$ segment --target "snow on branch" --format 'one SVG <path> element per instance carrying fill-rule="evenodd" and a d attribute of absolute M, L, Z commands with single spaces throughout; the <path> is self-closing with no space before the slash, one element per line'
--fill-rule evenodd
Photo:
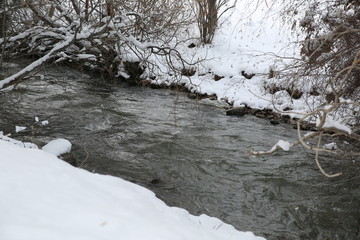
<path fill-rule="evenodd" d="M 348 61 L 348 65 L 344 67 L 335 74 L 326 83 L 327 87 L 326 91 L 331 91 L 331 100 L 325 98 L 326 102 L 319 106 L 314 110 L 307 113 L 303 113 L 291 112 L 303 117 L 297 120 L 297 141 L 292 143 L 285 143 L 281 140 L 268 151 L 251 151 L 250 154 L 255 156 L 272 154 L 279 150 L 287 151 L 292 147 L 299 145 L 315 153 L 315 162 L 321 173 L 327 177 L 337 177 L 343 173 L 328 174 L 322 167 L 319 161 L 320 153 L 325 153 L 332 154 L 338 157 L 351 156 L 360 156 L 360 152 L 356 152 L 334 148 L 328 148 L 329 144 L 321 144 L 327 137 L 342 137 L 360 143 L 360 137 L 358 128 L 360 119 L 359 120 L 360 105 L 359 100 L 357 95 L 353 95 L 350 101 L 347 87 L 353 86 L 353 76 L 357 74 L 360 68 L 360 49 L 354 53 L 352 60 Z M 302 135 L 301 126 L 304 123 L 310 123 L 315 125 L 315 131 L 309 134 Z"/>
<path fill-rule="evenodd" d="M 331 114 L 336 110 L 342 105 L 347 104 L 351 104 L 360 106 L 358 103 L 346 102 L 334 104 L 330 106 L 326 105 L 311 112 L 307 114 L 302 118 L 297 121 L 297 127 L 298 141 L 291 143 L 281 140 L 280 140 L 268 151 L 251 151 L 249 154 L 255 156 L 270 155 L 279 150 L 288 151 L 293 147 L 297 145 L 301 145 L 307 149 L 315 152 L 315 160 L 316 164 L 323 175 L 327 177 L 336 177 L 341 175 L 343 173 L 330 174 L 326 173 L 322 167 L 319 161 L 319 152 L 325 152 L 335 154 L 339 156 L 350 156 L 359 155 L 360 157 L 360 152 L 345 152 L 340 150 L 334 149 L 328 149 L 326 144 L 321 148 L 321 143 L 323 139 L 323 136 L 344 136 L 355 140 L 360 142 L 360 136 L 352 132 L 350 128 L 339 121 L 334 120 Z M 301 131 L 301 123 L 309 119 L 311 117 L 317 117 L 317 130 L 312 133 L 303 135 Z M 317 139 L 317 145 L 312 146 L 307 141 L 311 139 Z"/>
<path fill-rule="evenodd" d="M 83 2 L 68 0 L 44 3 L 40 5 L 34 1 L 28 1 L 18 10 L 28 13 L 16 20 L 23 29 L 14 30 L 15 35 L 0 39 L 0 44 L 6 56 L 20 56 L 24 54 L 41 57 L 17 73 L 0 81 L 0 91 L 9 90 L 12 85 L 21 82 L 25 76 L 35 70 L 40 66 L 50 61 L 58 62 L 63 61 L 70 61 L 92 71 L 98 72 L 107 78 L 123 77 L 127 62 L 137 62 L 142 70 L 146 69 L 146 75 L 150 69 L 158 68 L 165 72 L 181 72 L 185 65 L 190 65 L 176 49 L 178 41 L 176 33 L 187 24 L 192 23 L 191 16 L 186 9 L 178 11 L 179 7 L 187 5 L 185 3 L 156 0 L 147 1 L 153 8 L 162 4 L 171 6 L 163 14 L 155 16 L 165 21 L 148 22 L 150 12 L 147 5 L 144 10 L 137 5 L 131 6 L 123 5 L 126 3 L 109 1 L 104 4 L 91 4 L 87 1 Z M 28 24 L 36 18 L 36 27 Z M 176 73 L 171 76 L 178 76 Z"/>
<path fill-rule="evenodd" d="M 282 140 L 278 140 L 278 142 L 268 151 L 259 151 L 257 152 L 253 151 L 249 153 L 254 156 L 266 155 L 270 155 L 279 150 L 287 151 L 291 150 L 290 149 L 293 145 L 286 141 Z"/>
<path fill-rule="evenodd" d="M 66 40 L 55 45 L 55 47 L 50 50 L 46 55 L 40 58 L 29 65 L 15 74 L 0 81 L 0 89 L 5 89 L 16 82 L 17 82 L 21 81 L 24 77 L 24 76 L 33 71 L 47 62 L 57 54 L 63 50 L 68 47 L 75 41 L 76 37 L 76 32 L 73 36 L 68 36 Z"/>

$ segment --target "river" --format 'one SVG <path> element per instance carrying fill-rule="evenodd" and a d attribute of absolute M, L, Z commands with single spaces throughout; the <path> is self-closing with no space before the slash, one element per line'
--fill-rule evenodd
<path fill-rule="evenodd" d="M 359 239 L 360 202 L 359 159 L 340 159 L 328 157 L 322 159 L 323 167 L 331 172 L 343 171 L 343 176 L 332 179 L 325 178 L 317 168 L 311 153 L 298 146 L 288 152 L 277 153 L 271 156 L 251 157 L 246 154 L 249 149 L 268 150 L 278 139 L 291 140 L 296 136 L 295 130 L 288 124 L 271 125 L 269 121 L 251 116 L 237 117 L 225 116 L 225 109 L 186 98 L 186 94 L 168 90 L 156 90 L 147 88 L 123 86 L 118 84 L 107 84 L 100 79 L 94 79 L 86 75 L 63 66 L 46 68 L 35 76 L 21 84 L 18 89 L 0 96 L 0 129 L 7 133 L 11 132 L 14 138 L 45 142 L 57 138 L 66 138 L 73 143 L 73 154 L 78 166 L 93 172 L 118 176 L 146 187 L 155 192 L 157 196 L 169 205 L 185 208 L 192 214 L 206 214 L 217 217 L 243 231 L 251 231 L 270 240 L 301 239 Z M 17 134 L 13 132 L 16 125 L 27 126 L 29 130 Z M 50 124 L 43 126 L 33 121 L 36 115 L 42 120 L 48 120 Z"/>

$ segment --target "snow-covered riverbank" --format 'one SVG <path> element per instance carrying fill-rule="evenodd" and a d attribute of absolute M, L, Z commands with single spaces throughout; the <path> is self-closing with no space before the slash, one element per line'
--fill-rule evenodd
<path fill-rule="evenodd" d="M 294 66 L 301 58 L 301 42 L 304 38 L 295 19 L 291 22 L 285 20 L 282 3 L 274 1 L 270 7 L 266 1 L 239 1 L 233 9 L 222 16 L 220 26 L 211 45 L 202 45 L 192 48 L 185 47 L 180 51 L 189 63 L 199 59 L 200 64 L 188 68 L 193 71 L 194 75 L 188 76 L 182 76 L 177 79 L 161 78 L 153 80 L 151 84 L 166 86 L 181 85 L 191 92 L 203 96 L 211 96 L 214 105 L 223 106 L 228 104 L 235 108 L 240 108 L 271 111 L 277 116 L 277 120 L 285 116 L 287 124 L 298 120 L 304 118 L 300 125 L 305 122 L 304 130 L 314 129 L 314 126 L 320 122 L 317 115 L 312 112 L 323 108 L 330 109 L 333 96 L 330 89 L 320 92 L 321 87 L 315 78 L 311 80 L 303 76 L 296 76 L 285 70 Z M 341 130 L 345 129 L 348 134 L 352 134 L 348 127 L 357 123 L 345 119 L 335 112 L 330 112 L 326 121 L 331 122 L 331 126 Z M 355 106 L 351 99 L 340 98 L 340 102 Z M 350 115 L 353 110 L 341 110 Z M 287 121 L 291 119 L 295 121 Z"/>
<path fill-rule="evenodd" d="M 252 232 L 241 232 L 217 219 L 205 215 L 197 216 L 190 215 L 186 210 L 174 207 L 169 207 L 156 197 L 154 193 L 142 187 L 115 177 L 91 173 L 71 166 L 49 153 L 36 149 L 22 148 L 6 141 L 0 140 L 0 166 L 3 171 L 0 175 L 0 213 L 0 239 L 8 240 L 29 239 L 39 240 L 44 239 L 77 239 L 132 239 L 136 240 L 141 239 L 167 240 L 172 239 L 217 239 L 260 240 L 265 238 L 255 236 Z"/>
<path fill-rule="evenodd" d="M 24 144 L 18 141 L 7 142 L 2 140 L 0 135 L 0 166 L 3 172 L 0 176 L 0 239 L 10 240 L 21 239 L 77 239 L 165 239 L 225 239 L 258 240 L 265 238 L 255 236 L 252 232 L 242 232 L 218 219 L 204 215 L 196 216 L 189 214 L 186 210 L 168 206 L 156 197 L 154 193 L 144 188 L 116 177 L 91 173 L 71 166 L 48 152 L 69 152 L 71 148 L 70 142 L 62 142 L 66 147 L 64 151 L 51 144 L 39 151 L 32 143 Z M 201 45 L 191 48 L 186 44 L 179 51 L 185 59 L 192 63 L 194 59 L 202 60 L 194 68 L 194 76 L 184 76 L 169 80 L 170 73 L 156 78 L 153 83 L 170 85 L 174 83 L 184 86 L 192 92 L 217 96 L 217 104 L 230 104 L 236 107 L 246 106 L 255 109 L 269 109 L 282 113 L 287 111 L 291 117 L 299 117 L 324 103 L 324 96 L 310 94 L 313 87 L 311 83 L 295 87 L 303 94 L 295 99 L 285 86 L 272 92 L 271 87 L 278 84 L 281 78 L 274 78 L 276 72 L 284 67 L 289 58 L 297 58 L 300 51 L 293 41 L 289 26 L 284 26 L 276 7 L 269 8 L 266 1 L 259 1 L 257 6 L 250 5 L 251 1 L 240 1 L 239 5 L 221 19 L 222 23 L 212 45 Z M 330 118 L 323 127 L 339 129 L 351 135 L 351 130 Z M 274 145 L 286 151 L 290 149 L 290 143 L 274 139 Z M 17 127 L 16 132 L 21 131 L 25 127 Z M 334 144 L 328 145 L 332 149 Z"/>
<path fill-rule="evenodd" d="M 323 96 L 314 96 L 310 94 L 313 86 L 306 83 L 296 88 L 303 93 L 301 97 L 295 99 L 288 90 L 286 86 L 276 91 L 270 90 L 274 86 L 282 85 L 282 79 L 277 76 L 278 72 L 286 67 L 293 59 L 300 58 L 300 47 L 297 43 L 297 34 L 292 32 L 290 24 L 284 20 L 280 11 L 282 7 L 275 2 L 273 6 L 268 6 L 265 0 L 256 3 L 249 1 L 239 1 L 235 7 L 221 18 L 222 23 L 214 38 L 213 44 L 201 46 L 194 48 L 185 48 L 181 50 L 182 55 L 190 62 L 196 59 L 201 60 L 200 64 L 189 67 L 196 71 L 193 76 L 182 76 L 181 79 L 171 80 L 167 78 L 153 80 L 154 84 L 181 84 L 191 91 L 199 94 L 216 95 L 219 102 L 226 102 L 231 104 L 235 107 L 247 106 L 256 109 L 270 109 L 276 111 L 293 110 L 288 114 L 294 117 L 299 117 L 302 113 L 306 113 L 323 103 Z"/>

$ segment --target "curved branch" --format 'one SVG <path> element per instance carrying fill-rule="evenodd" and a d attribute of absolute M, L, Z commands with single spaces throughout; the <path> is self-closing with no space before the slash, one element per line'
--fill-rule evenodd
<path fill-rule="evenodd" d="M 315 153 L 315 160 L 317 165 L 319 169 L 323 175 L 329 178 L 337 177 L 341 175 L 342 175 L 342 173 L 330 174 L 326 173 L 323 168 L 322 168 L 320 163 L 319 160 L 319 150 L 316 150 Z M 322 133 L 321 132 L 318 138 L 317 149 L 320 149 L 320 146 L 322 137 Z"/>

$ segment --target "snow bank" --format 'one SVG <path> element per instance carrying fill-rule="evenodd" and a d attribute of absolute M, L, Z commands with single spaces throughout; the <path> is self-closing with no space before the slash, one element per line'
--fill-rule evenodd
<path fill-rule="evenodd" d="M 0 175 L 0 239 L 53 240 L 81 240 L 116 239 L 137 240 L 141 239 L 152 240 L 203 239 L 210 240 L 214 239 L 263 240 L 264 238 L 255 236 L 250 232 L 239 232 L 232 226 L 224 223 L 217 219 L 205 215 L 197 216 L 190 215 L 187 211 L 179 208 L 169 207 L 155 196 L 152 192 L 144 188 L 116 177 L 94 174 L 81 169 L 75 168 L 54 156 L 41 150 L 21 148 L 10 143 L 0 140 L 0 168 L 4 170 Z"/>
<path fill-rule="evenodd" d="M 37 148 L 39 147 L 35 144 L 30 142 L 25 142 L 13 139 L 8 136 L 4 135 L 4 134 L 1 130 L 0 133 L 0 141 L 5 141 L 11 143 L 20 147 L 27 148 L 39 149 Z M 1 160 L 1 155 L 0 158 Z"/>
<path fill-rule="evenodd" d="M 299 99 L 294 99 L 284 90 L 272 95 L 269 90 L 270 86 L 281 84 L 281 77 L 279 72 L 287 66 L 295 58 L 300 58 L 300 49 L 298 43 L 298 35 L 292 33 L 291 29 L 293 22 L 285 22 L 282 11 L 282 2 L 272 2 L 269 6 L 267 1 L 242 0 L 236 2 L 236 7 L 223 14 L 219 21 L 220 26 L 216 33 L 212 44 L 199 46 L 191 49 L 187 48 L 181 50 L 181 54 L 189 62 L 200 59 L 202 63 L 197 65 L 195 75 L 190 77 L 184 76 L 180 79 L 172 80 L 177 83 L 184 84 L 190 91 L 209 95 L 216 94 L 219 99 L 227 99 L 234 107 L 247 106 L 256 109 L 271 109 L 277 112 L 282 112 L 285 108 L 297 113 L 290 116 L 298 118 L 312 110 L 308 106 L 312 104 L 314 108 L 322 103 L 322 97 L 305 94 Z M 152 81 L 156 84 L 172 84 L 171 80 L 163 77 Z M 306 89 L 298 89 L 304 92 Z M 216 81 L 218 77 L 222 78 Z"/>

